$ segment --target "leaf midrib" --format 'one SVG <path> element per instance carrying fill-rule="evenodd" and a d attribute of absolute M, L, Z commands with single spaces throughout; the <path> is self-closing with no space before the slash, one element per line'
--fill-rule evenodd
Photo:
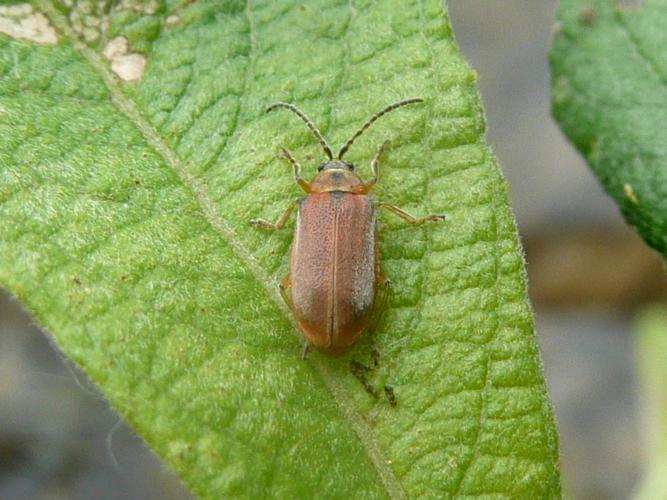
<path fill-rule="evenodd" d="M 262 286 L 283 316 L 293 326 L 293 332 L 300 338 L 298 325 L 275 287 L 270 286 L 271 279 L 230 225 L 219 214 L 215 204 L 207 194 L 205 186 L 183 168 L 180 159 L 162 139 L 155 128 L 151 125 L 119 87 L 116 80 L 98 54 L 83 43 L 69 26 L 63 16 L 46 0 L 36 0 L 36 5 L 47 15 L 58 31 L 67 36 L 72 45 L 92 67 L 100 77 L 110 92 L 111 101 L 129 120 L 176 174 L 185 187 L 192 192 L 203 213 L 205 219 L 230 247 L 239 260 L 245 264 L 256 281 Z M 371 429 L 354 406 L 352 399 L 326 362 L 311 358 L 305 362 L 310 361 L 315 367 L 325 386 L 330 393 L 341 416 L 354 431 L 374 466 L 381 482 L 390 498 L 395 499 L 407 498 L 404 490 L 396 477 Z M 254 25 L 252 21 L 251 0 L 247 0 L 245 12 L 250 26 L 249 35 L 251 39 L 249 58 L 253 56 L 255 50 L 254 37 Z M 246 85 L 251 76 L 247 74 Z"/>

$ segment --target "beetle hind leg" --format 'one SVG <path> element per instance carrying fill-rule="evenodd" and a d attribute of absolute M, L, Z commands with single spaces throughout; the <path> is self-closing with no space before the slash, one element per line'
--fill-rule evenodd
<path fill-rule="evenodd" d="M 294 313 L 294 306 L 288 291 L 291 287 L 290 275 L 286 275 L 279 283 L 279 288 L 281 296 L 292 312 Z M 306 360 L 308 355 L 313 349 L 313 345 L 307 340 L 305 339 L 301 355 L 302 359 Z"/>
<path fill-rule="evenodd" d="M 294 311 L 293 304 L 289 295 L 288 291 L 291 287 L 290 275 L 287 275 L 280 281 L 279 286 L 280 293 L 282 298 L 292 311 Z"/>
<path fill-rule="evenodd" d="M 387 277 L 380 273 L 378 277 L 378 296 L 376 300 L 376 307 L 366 332 L 372 335 L 378 327 L 383 314 L 387 307 L 391 289 L 391 282 Z"/>
<path fill-rule="evenodd" d="M 309 341 L 305 340 L 304 343 L 301 356 L 302 359 L 305 360 L 307 359 L 309 353 L 313 350 L 314 347 Z"/>
<path fill-rule="evenodd" d="M 366 330 L 371 337 L 371 343 L 372 347 L 371 352 L 371 360 L 373 368 L 377 368 L 380 364 L 380 350 L 376 347 L 374 334 L 382 318 L 382 316 L 387 307 L 391 288 L 391 281 L 381 273 L 379 273 L 377 282 L 378 284 L 378 296 L 376 302 L 376 307 Z"/>

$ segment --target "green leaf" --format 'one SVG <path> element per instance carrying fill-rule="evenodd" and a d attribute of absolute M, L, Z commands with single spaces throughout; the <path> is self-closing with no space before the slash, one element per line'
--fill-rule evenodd
<path fill-rule="evenodd" d="M 639 500 L 648 500 L 661 497 L 667 489 L 667 417 L 667 392 L 664 381 L 667 377 L 667 365 L 665 361 L 667 355 L 667 309 L 660 306 L 653 306 L 642 311 L 638 317 L 635 330 L 636 350 L 636 357 L 638 368 L 638 382 L 640 397 L 639 411 L 642 424 L 640 428 L 643 454 L 641 480 L 633 497 Z"/>
<path fill-rule="evenodd" d="M 627 221 L 635 226 L 648 244 L 667 257 L 667 113 L 667 0 L 648 0 L 641 2 L 614 2 L 610 0 L 561 0 L 558 14 L 558 26 L 551 50 L 553 113 L 565 133 L 582 153 L 610 196 L 615 199 Z"/>
<path fill-rule="evenodd" d="M 397 6 L 396 2 L 182 2 L 156 3 L 62 3 L 38 2 L 34 8 L 46 14 L 59 39 L 56 45 L 42 45 L 0 34 L 0 282 L 24 303 L 67 355 L 74 359 L 150 446 L 202 497 L 361 498 L 482 495 L 558 497 L 557 437 L 534 336 L 532 314 L 527 300 L 524 266 L 504 181 L 483 139 L 484 121 L 473 73 L 460 58 L 443 5 L 436 0 Z M 274 220 L 299 193 L 287 166 L 275 153 L 279 142 L 291 148 L 312 175 L 323 154 L 305 126 L 291 114 L 262 112 L 278 99 L 296 103 L 316 121 L 329 141 L 338 146 L 373 112 L 397 99 L 416 96 L 427 102 L 388 114 L 355 144 L 349 155 L 368 177 L 368 163 L 384 138 L 391 140 L 376 195 L 418 214 L 447 213 L 446 223 L 414 227 L 383 213 L 380 239 L 383 267 L 395 286 L 389 307 L 374 339 L 367 336 L 346 355 L 333 359 L 315 352 L 304 362 L 297 328 L 278 292 L 278 278 L 286 273 L 291 231 L 269 234 L 247 224 L 255 216 Z M 349 371 L 350 359 L 369 364 L 374 345 L 380 353 L 380 365 L 367 375 L 373 387 L 393 386 L 398 405 L 372 398 Z M 129 64 L 138 80 L 124 80 L 122 64 Z M 123 34 L 130 46 L 115 45 Z"/>

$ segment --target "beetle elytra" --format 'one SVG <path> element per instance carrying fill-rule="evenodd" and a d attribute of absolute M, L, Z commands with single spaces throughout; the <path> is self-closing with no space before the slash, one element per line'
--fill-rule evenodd
<path fill-rule="evenodd" d="M 291 163 L 295 181 L 307 195 L 292 202 L 279 220 L 273 224 L 259 218 L 251 221 L 256 227 L 278 230 L 284 227 L 294 209 L 298 207 L 296 229 L 292 244 L 289 274 L 280 283 L 281 295 L 294 314 L 300 329 L 306 339 L 305 355 L 310 344 L 329 353 L 339 352 L 355 343 L 364 331 L 375 328 L 387 300 L 389 283 L 380 270 L 377 230 L 377 213 L 379 208 L 385 208 L 412 224 L 418 225 L 426 222 L 445 220 L 443 215 L 432 214 L 421 217 L 414 217 L 397 206 L 373 200 L 369 195 L 379 178 L 379 160 L 389 141 L 381 145 L 371 163 L 372 178 L 365 182 L 355 173 L 353 164 L 343 160 L 343 156 L 358 137 L 383 115 L 405 105 L 423 102 L 423 99 L 415 98 L 396 102 L 373 115 L 342 147 L 335 158 L 331 148 L 318 129 L 306 115 L 293 105 L 280 102 L 268 107 L 267 112 L 281 108 L 292 111 L 300 117 L 319 141 L 328 159 L 319 165 L 316 177 L 310 183 L 301 177 L 301 166 L 294 157 L 284 146 L 280 146 L 285 158 Z"/>

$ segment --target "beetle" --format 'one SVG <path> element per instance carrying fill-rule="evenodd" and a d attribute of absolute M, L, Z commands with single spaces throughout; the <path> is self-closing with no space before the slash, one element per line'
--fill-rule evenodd
<path fill-rule="evenodd" d="M 342 159 L 350 147 L 374 122 L 387 113 L 403 106 L 423 102 L 422 98 L 412 98 L 393 103 L 370 117 L 342 147 L 335 158 L 331 148 L 318 129 L 306 115 L 294 105 L 282 102 L 275 103 L 267 109 L 267 113 L 281 108 L 291 111 L 300 117 L 319 141 L 328 159 L 318 166 L 318 173 L 310 183 L 301 177 L 301 166 L 286 147 L 279 145 L 284 157 L 292 164 L 294 180 L 307 196 L 293 201 L 275 224 L 259 218 L 249 221 L 256 227 L 272 230 L 283 229 L 294 209 L 298 207 L 297 223 L 291 249 L 289 274 L 280 282 L 281 295 L 295 316 L 300 330 L 306 339 L 304 358 L 311 346 L 332 354 L 342 352 L 356 342 L 364 331 L 374 329 L 386 304 L 390 283 L 380 270 L 377 227 L 377 213 L 379 208 L 385 208 L 414 225 L 444 220 L 444 215 L 432 214 L 416 218 L 397 206 L 375 201 L 370 195 L 379 178 L 379 163 L 388 141 L 381 145 L 371 163 L 372 178 L 365 182 L 355 173 L 355 165 Z"/>

